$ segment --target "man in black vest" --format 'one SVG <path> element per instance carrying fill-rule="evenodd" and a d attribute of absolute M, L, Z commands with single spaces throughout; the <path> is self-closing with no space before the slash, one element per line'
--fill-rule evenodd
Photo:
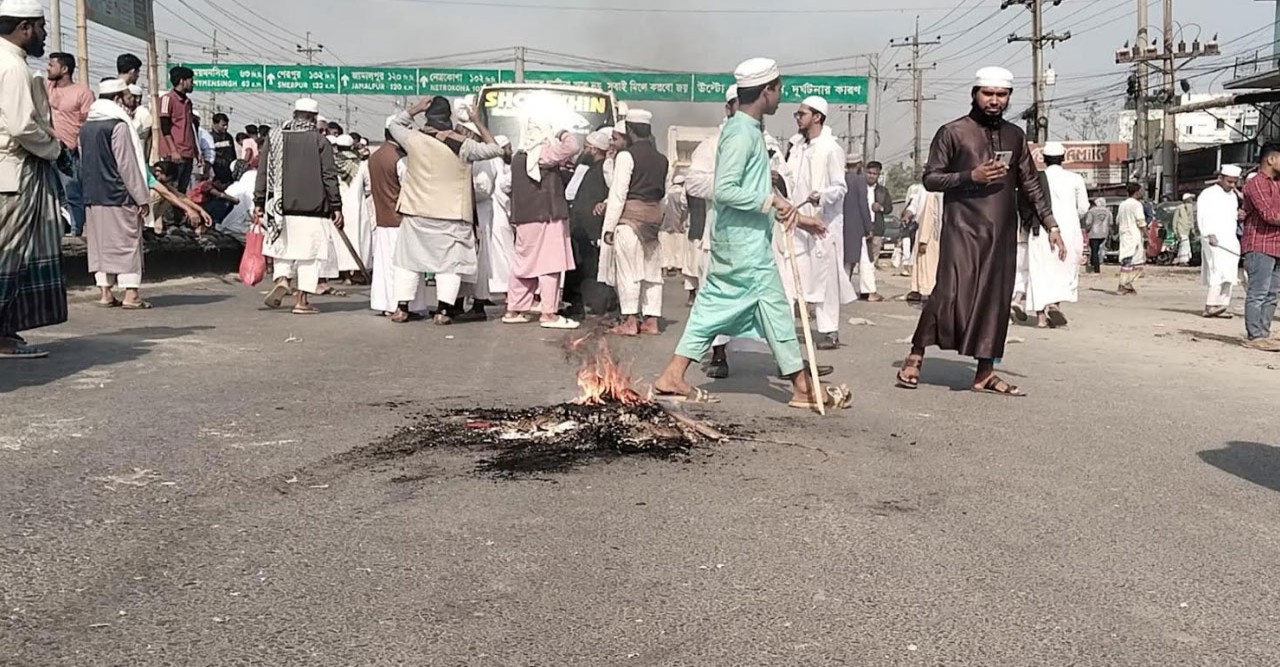
<path fill-rule="evenodd" d="M 667 158 L 658 151 L 653 140 L 650 112 L 632 108 L 628 113 L 625 121 L 615 132 L 625 131 L 628 147 L 615 156 L 613 176 L 603 227 L 602 243 L 610 247 L 609 258 L 602 257 L 602 273 L 605 280 L 617 289 L 623 321 L 609 332 L 619 335 L 634 336 L 640 334 L 659 335 L 662 310 L 663 269 L 659 237 L 669 164 Z M 643 314 L 643 326 L 637 319 Z"/>

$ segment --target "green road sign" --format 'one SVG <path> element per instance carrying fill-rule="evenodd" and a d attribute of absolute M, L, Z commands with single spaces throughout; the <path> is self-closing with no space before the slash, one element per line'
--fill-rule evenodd
<path fill-rule="evenodd" d="M 339 68 L 324 66 L 297 66 L 265 65 L 266 92 L 305 94 L 334 94 L 339 92 Z"/>
<path fill-rule="evenodd" d="M 340 93 L 358 95 L 362 94 L 404 96 L 414 96 L 418 94 L 418 69 L 408 68 L 346 67 L 341 67 L 338 74 Z"/>
<path fill-rule="evenodd" d="M 419 95 L 461 96 L 475 93 L 484 85 L 509 80 L 514 77 L 503 78 L 504 74 L 508 75 L 512 73 L 495 70 L 420 68 L 417 72 Z"/>
<path fill-rule="evenodd" d="M 186 64 L 195 72 L 197 89 L 215 92 L 265 92 L 303 95 L 330 94 L 409 96 L 426 95 L 461 96 L 477 92 L 483 85 L 514 82 L 514 74 L 511 70 L 476 69 L 349 67 L 229 64 Z M 526 81 L 532 83 L 555 83 L 596 88 L 612 92 L 621 101 L 697 102 L 722 103 L 733 78 L 731 74 L 603 71 L 599 72 L 547 71 L 526 71 Z M 783 74 L 783 102 L 798 103 L 810 95 L 821 95 L 831 104 L 859 105 L 867 103 L 869 83 L 866 76 L 789 75 Z"/>
<path fill-rule="evenodd" d="M 691 100 L 692 81 L 690 73 L 650 73 L 547 71 L 527 71 L 526 82 L 562 83 L 568 85 L 600 88 L 614 93 L 620 101 L 661 101 L 686 102 Z"/>
<path fill-rule="evenodd" d="M 195 64 L 186 66 L 192 69 L 195 75 L 196 90 L 222 92 L 262 92 L 265 88 L 264 66 L 260 65 L 237 65 Z"/>
<path fill-rule="evenodd" d="M 693 74 L 692 102 L 717 102 L 722 104 L 726 102 L 725 96 L 729 87 L 734 84 L 735 80 L 732 74 Z"/>
<path fill-rule="evenodd" d="M 783 74 L 783 102 L 798 103 L 808 96 L 822 96 L 829 104 L 866 104 L 868 99 L 868 78 L 861 76 L 808 76 L 802 75 L 790 76 Z"/>

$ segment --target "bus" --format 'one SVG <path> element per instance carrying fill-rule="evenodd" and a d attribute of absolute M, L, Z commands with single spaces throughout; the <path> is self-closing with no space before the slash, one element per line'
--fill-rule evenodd
<path fill-rule="evenodd" d="M 617 101 L 612 93 L 593 88 L 546 83 L 500 83 L 483 86 L 479 92 L 476 107 L 481 119 L 495 137 L 501 135 L 509 138 L 514 149 L 519 149 L 525 128 L 532 119 L 537 119 L 554 129 L 568 129 L 577 136 L 581 145 L 587 134 L 599 128 L 616 124 L 618 116 Z"/>

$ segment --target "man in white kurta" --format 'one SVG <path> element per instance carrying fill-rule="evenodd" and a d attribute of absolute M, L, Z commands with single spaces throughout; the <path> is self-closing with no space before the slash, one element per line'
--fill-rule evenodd
<path fill-rule="evenodd" d="M 829 105 L 824 98 L 814 96 L 804 100 L 796 114 L 799 133 L 793 137 L 787 162 L 793 183 L 790 187 L 790 198 L 802 214 L 820 218 L 827 226 L 827 235 L 820 239 L 802 230 L 794 230 L 795 259 L 803 282 L 802 286 L 794 285 L 794 272 L 785 273 L 783 283 L 792 302 L 798 301 L 803 287 L 803 301 L 816 306 L 817 349 L 832 350 L 839 348 L 839 320 L 841 304 L 857 300 L 857 294 L 843 270 L 843 209 L 847 186 L 844 176 L 845 154 L 829 127 L 824 126 Z M 778 236 L 773 243 L 785 252 L 785 238 Z"/>
<path fill-rule="evenodd" d="M 332 230 L 335 235 L 333 246 L 336 252 L 337 271 L 349 274 L 360 272 L 362 265 L 367 269 L 372 261 L 372 237 L 374 224 L 365 207 L 366 194 L 370 188 L 367 162 L 358 156 L 352 136 L 344 134 L 334 138 L 335 158 L 338 167 L 344 224 L 341 230 Z M 341 239 L 335 236 L 339 233 L 344 236 L 359 256 L 359 262 Z"/>
<path fill-rule="evenodd" d="M 1196 222 L 1202 243 L 1202 283 L 1207 287 L 1207 293 L 1204 318 L 1231 318 L 1229 310 L 1234 286 L 1238 283 L 1241 245 L 1236 233 L 1238 224 L 1239 202 L 1236 191 L 1241 171 L 1240 167 L 1233 165 L 1223 165 L 1220 170 L 1218 181 L 1200 194 L 1196 203 Z"/>
<path fill-rule="evenodd" d="M 1051 246 L 1047 234 L 1029 235 L 1027 246 L 1027 279 L 1025 301 L 1027 311 L 1037 313 L 1039 328 L 1066 326 L 1067 320 L 1060 308 L 1061 303 L 1078 301 L 1078 275 L 1083 253 L 1083 235 L 1080 221 L 1090 208 L 1086 186 L 1082 177 L 1064 169 L 1065 148 L 1060 142 L 1048 142 L 1042 151 L 1046 167 L 1044 174 L 1048 187 L 1054 219 L 1058 222 L 1061 235 L 1066 248 L 1066 256 L 1063 260 Z"/>
<path fill-rule="evenodd" d="M 1141 185 L 1131 182 L 1127 187 L 1129 197 L 1119 205 L 1116 220 L 1120 243 L 1119 256 L 1121 265 L 1118 292 L 1123 295 L 1134 295 L 1138 293 L 1133 283 L 1141 276 L 1142 267 L 1145 263 L 1145 235 L 1147 223 L 1143 201 L 1145 194 Z"/>

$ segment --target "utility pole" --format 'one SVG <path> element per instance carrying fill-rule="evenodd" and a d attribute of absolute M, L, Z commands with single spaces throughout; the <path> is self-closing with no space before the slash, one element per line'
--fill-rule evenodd
<path fill-rule="evenodd" d="M 219 48 L 217 40 L 217 29 L 212 29 L 212 46 L 208 47 L 202 47 L 202 52 L 210 55 L 212 64 L 218 64 L 220 55 L 231 53 L 231 48 Z M 210 115 L 218 112 L 216 91 L 211 91 L 210 96 Z"/>
<path fill-rule="evenodd" d="M 899 70 L 909 70 L 913 77 L 913 94 L 911 98 L 898 98 L 899 102 L 910 101 L 914 104 L 914 130 L 913 159 L 914 169 L 917 176 L 921 173 L 923 164 L 922 141 L 923 102 L 937 99 L 933 96 L 925 97 L 923 93 L 923 72 L 937 68 L 935 63 L 925 67 L 920 64 L 920 46 L 941 45 L 940 37 L 932 41 L 921 42 L 919 31 L 919 17 L 916 16 L 914 36 L 906 38 L 901 42 L 890 40 L 890 47 L 903 47 L 910 46 L 912 50 L 912 61 L 907 67 L 899 66 Z"/>
<path fill-rule="evenodd" d="M 1120 64 L 1135 63 L 1137 68 L 1136 85 L 1131 84 L 1130 89 L 1137 115 L 1134 141 L 1135 157 L 1143 161 L 1142 177 L 1150 193 L 1153 173 L 1149 168 L 1151 147 L 1149 139 L 1148 110 L 1151 101 L 1162 105 L 1162 137 L 1157 170 L 1159 178 L 1158 193 L 1168 197 L 1175 196 L 1177 188 L 1177 130 L 1176 117 L 1171 111 L 1178 103 L 1175 87 L 1177 71 L 1189 61 L 1200 56 L 1215 56 L 1220 54 L 1217 35 L 1203 45 L 1197 38 L 1189 47 L 1184 39 L 1174 44 L 1173 0 L 1163 0 L 1163 37 L 1161 49 L 1152 41 L 1148 42 L 1146 26 L 1147 16 L 1143 0 L 1139 0 L 1139 27 L 1137 43 L 1131 48 L 1127 42 L 1115 55 L 1115 63 Z M 1159 95 L 1149 93 L 1149 65 L 1159 61 L 1162 75 L 1162 87 Z"/>
<path fill-rule="evenodd" d="M 86 0 L 76 0 L 77 57 L 77 69 L 82 72 L 81 82 L 89 86 L 90 68 L 88 45 L 88 31 L 87 4 Z"/>
<path fill-rule="evenodd" d="M 878 131 L 878 113 L 876 117 L 873 136 L 871 96 L 872 91 L 876 94 L 876 104 L 879 105 L 879 53 L 873 53 L 868 56 L 868 95 L 864 117 L 863 158 L 864 163 L 874 159 L 876 148 L 879 142 Z"/>
<path fill-rule="evenodd" d="M 515 63 L 514 70 L 516 83 L 523 83 L 525 79 L 526 53 L 526 47 L 518 46 L 515 49 Z"/>
<path fill-rule="evenodd" d="M 297 52 L 306 56 L 308 65 L 314 64 L 315 55 L 324 51 L 324 46 L 321 44 L 316 44 L 313 48 L 311 44 L 311 32 L 307 30 L 305 37 L 305 47 L 302 45 L 296 45 Z"/>
<path fill-rule="evenodd" d="M 50 23 L 52 28 L 50 37 L 52 41 L 52 52 L 63 52 L 61 9 L 61 3 L 60 0 L 56 2 L 50 2 Z"/>
<path fill-rule="evenodd" d="M 1001 5 L 1001 10 L 1016 4 L 1027 6 L 1032 15 L 1032 35 L 1024 37 L 1012 33 L 1007 39 L 1007 43 L 1020 42 L 1029 42 L 1032 48 L 1033 86 L 1033 101 L 1032 106 L 1025 115 L 1028 120 L 1028 133 L 1033 143 L 1042 144 L 1048 139 L 1048 116 L 1044 100 L 1045 74 L 1043 51 L 1045 44 L 1052 44 L 1070 39 L 1072 33 L 1068 31 L 1061 35 L 1051 32 L 1045 33 L 1043 29 L 1043 3 L 1049 1 L 1056 7 L 1063 0 L 1004 0 Z"/>
<path fill-rule="evenodd" d="M 350 105 L 349 95 L 343 95 L 343 103 L 338 106 L 344 111 L 344 121 L 343 128 L 348 134 L 352 131 L 351 120 L 351 115 L 353 111 L 359 111 L 359 107 Z"/>

